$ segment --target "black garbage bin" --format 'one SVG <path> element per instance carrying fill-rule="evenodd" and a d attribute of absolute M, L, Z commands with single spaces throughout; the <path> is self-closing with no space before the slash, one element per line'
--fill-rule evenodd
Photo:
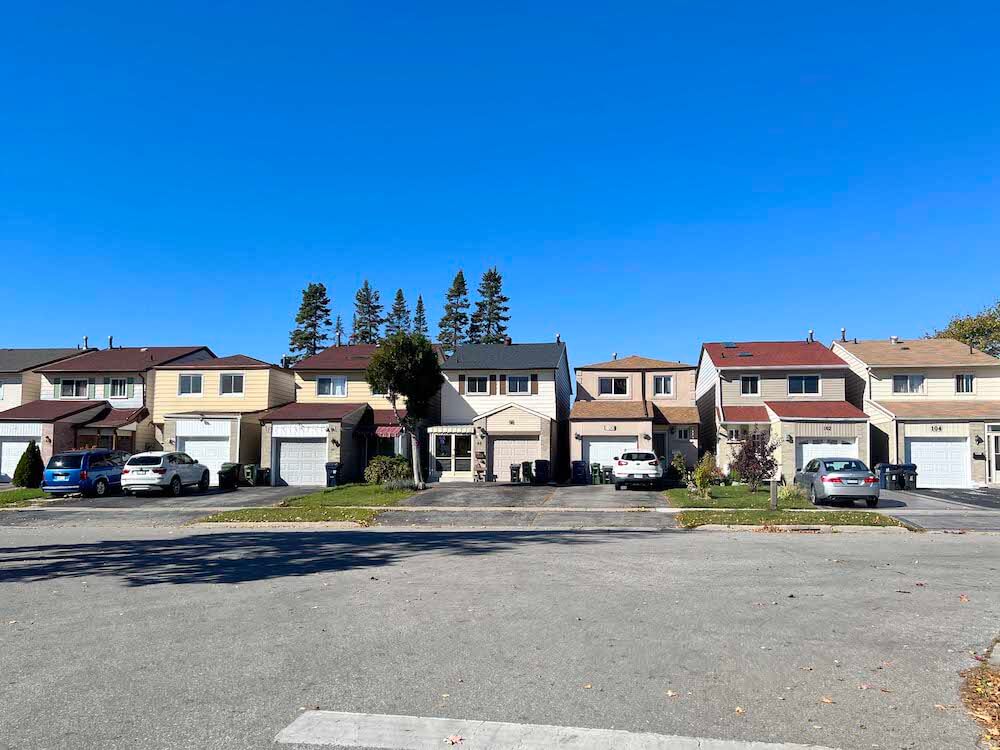
<path fill-rule="evenodd" d="M 521 463 L 522 478 L 525 483 L 534 483 L 534 478 L 533 469 L 531 461 L 525 461 Z"/>
<path fill-rule="evenodd" d="M 240 474 L 240 464 L 236 463 L 223 463 L 218 473 L 219 485 L 221 489 L 228 490 L 233 490 L 237 488 Z"/>
<path fill-rule="evenodd" d="M 917 489 L 917 465 L 910 463 L 900 465 L 900 488 L 911 491 Z"/>
<path fill-rule="evenodd" d="M 270 479 L 271 469 L 264 467 L 260 467 L 257 473 L 257 484 L 263 486 L 270 486 Z"/>
<path fill-rule="evenodd" d="M 327 487 L 336 487 L 338 483 L 338 475 L 340 466 L 340 462 L 328 462 L 325 464 L 326 484 Z"/>
<path fill-rule="evenodd" d="M 573 484 L 587 484 L 587 464 L 583 461 L 573 461 L 571 464 L 571 480 Z"/>
<path fill-rule="evenodd" d="M 551 469 L 551 463 L 549 460 L 539 459 L 534 461 L 534 482 L 539 485 L 546 484 L 550 481 Z"/>
<path fill-rule="evenodd" d="M 510 464 L 510 483 L 520 483 L 520 478 L 521 464 Z"/>
<path fill-rule="evenodd" d="M 887 489 L 891 490 L 902 489 L 902 468 L 899 464 L 880 463 L 875 466 L 875 471 L 878 476 L 880 489 Z"/>

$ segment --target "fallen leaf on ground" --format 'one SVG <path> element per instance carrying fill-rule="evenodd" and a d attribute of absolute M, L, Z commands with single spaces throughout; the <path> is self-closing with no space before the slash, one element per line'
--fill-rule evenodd
<path fill-rule="evenodd" d="M 893 692 L 889 689 L 885 688 L 880 688 L 880 691 L 884 693 L 891 693 Z"/>
<path fill-rule="evenodd" d="M 588 683 L 583 686 L 584 689 L 592 689 L 592 684 L 590 683 Z"/>
<path fill-rule="evenodd" d="M 867 690 L 872 689 L 873 685 L 866 683 L 862 683 L 857 687 L 861 690 Z"/>
<path fill-rule="evenodd" d="M 666 693 L 667 697 L 673 698 L 678 696 L 678 693 L 675 691 L 667 689 Z"/>
<path fill-rule="evenodd" d="M 738 706 L 735 709 L 735 713 L 739 715 L 741 715 L 745 714 L 745 710 L 742 707 Z"/>
<path fill-rule="evenodd" d="M 453 746 L 458 745 L 462 743 L 464 739 L 461 735 L 452 735 L 447 737 L 444 741 L 449 744 Z"/>
<path fill-rule="evenodd" d="M 940 704 L 936 704 L 935 703 L 934 708 L 938 710 L 943 711 L 947 710 L 945 705 Z"/>
<path fill-rule="evenodd" d="M 828 696 L 824 696 L 822 697 L 821 698 L 821 702 L 825 704 L 833 704 L 836 702 L 832 699 L 833 698 Z"/>
<path fill-rule="evenodd" d="M 959 599 L 960 603 L 967 603 L 970 601 L 969 597 L 965 594 L 960 594 Z"/>
<path fill-rule="evenodd" d="M 914 585 L 918 587 L 925 587 L 927 583 L 920 581 L 914 583 Z"/>

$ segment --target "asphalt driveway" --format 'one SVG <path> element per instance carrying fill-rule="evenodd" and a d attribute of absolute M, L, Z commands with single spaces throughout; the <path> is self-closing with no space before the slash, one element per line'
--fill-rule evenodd
<path fill-rule="evenodd" d="M 925 489 L 913 492 L 883 491 L 878 509 L 887 514 L 929 530 L 982 531 L 1000 531 L 1000 491 L 994 489 L 946 490 Z"/>

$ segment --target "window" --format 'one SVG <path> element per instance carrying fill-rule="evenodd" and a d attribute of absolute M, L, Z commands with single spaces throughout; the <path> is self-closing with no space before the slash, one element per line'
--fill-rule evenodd
<path fill-rule="evenodd" d="M 679 440 L 690 440 L 690 428 L 678 428 L 676 432 L 676 438 Z"/>
<path fill-rule="evenodd" d="M 655 461 L 656 457 L 654 453 L 648 452 L 624 452 L 620 458 L 624 461 Z"/>
<path fill-rule="evenodd" d="M 227 374 L 225 373 L 220 376 L 220 395 L 243 395 L 244 391 L 244 374 Z"/>
<path fill-rule="evenodd" d="M 109 398 L 126 398 L 128 395 L 128 383 L 126 378 L 111 378 L 109 386 Z"/>
<path fill-rule="evenodd" d="M 805 472 L 814 473 L 819 469 L 819 463 L 818 459 L 814 459 L 809 462 L 806 466 L 804 470 Z"/>
<path fill-rule="evenodd" d="M 471 457 L 472 436 L 468 434 L 453 435 L 454 441 L 455 471 L 471 471 L 472 468 Z"/>
<path fill-rule="evenodd" d="M 444 472 L 459 471 L 464 472 L 472 470 L 472 434 L 456 434 L 454 435 L 436 435 L 435 440 L 434 462 L 436 470 L 440 473 Z"/>
<path fill-rule="evenodd" d="M 178 391 L 179 395 L 202 395 L 202 375 L 198 374 L 183 374 L 179 376 L 179 387 Z"/>
<path fill-rule="evenodd" d="M 748 437 L 749 431 L 746 426 L 740 426 L 738 427 L 730 427 L 728 431 L 728 437 L 730 441 L 740 441 Z"/>
<path fill-rule="evenodd" d="M 510 394 L 528 394 L 530 390 L 530 378 L 526 375 L 519 375 L 517 376 L 508 376 L 507 381 L 507 392 Z"/>
<path fill-rule="evenodd" d="M 317 378 L 317 396 L 343 397 L 347 397 L 347 378 L 344 376 L 335 376 L 333 377 L 323 377 Z"/>
<path fill-rule="evenodd" d="M 974 387 L 975 383 L 973 374 L 958 374 L 956 377 L 956 393 L 961 394 L 970 394 L 974 393 Z"/>
<path fill-rule="evenodd" d="M 867 472 L 868 470 L 864 463 L 856 459 L 844 459 L 824 462 L 825 470 L 831 472 Z"/>
<path fill-rule="evenodd" d="M 924 375 L 893 375 L 892 390 L 894 394 L 909 394 L 923 393 L 924 387 Z"/>
<path fill-rule="evenodd" d="M 622 377 L 603 377 L 599 379 L 599 395 L 627 395 L 628 391 L 628 378 Z"/>
<path fill-rule="evenodd" d="M 452 448 L 451 435 L 437 435 L 435 439 L 435 458 L 436 470 L 439 472 L 450 472 L 452 465 Z"/>
<path fill-rule="evenodd" d="M 466 381 L 466 392 L 469 394 L 488 394 L 488 378 L 485 376 L 476 376 L 474 377 L 468 377 Z"/>
<path fill-rule="evenodd" d="M 820 394 L 820 375 L 790 375 L 788 378 L 788 392 L 790 395 L 795 394 Z"/>
<path fill-rule="evenodd" d="M 672 395 L 672 376 L 655 376 L 653 382 L 653 387 L 654 395 Z"/>
<path fill-rule="evenodd" d="M 69 379 L 61 381 L 59 392 L 60 397 L 67 397 L 71 398 L 80 397 L 86 397 L 88 392 L 88 381 L 85 379 Z"/>
<path fill-rule="evenodd" d="M 741 376 L 741 395 L 746 396 L 754 396 L 759 395 L 759 376 L 753 375 L 749 376 Z"/>

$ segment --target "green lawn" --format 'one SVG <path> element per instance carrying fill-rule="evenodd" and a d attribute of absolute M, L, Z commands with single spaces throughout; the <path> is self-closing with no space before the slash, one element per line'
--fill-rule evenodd
<path fill-rule="evenodd" d="M 393 506 L 414 494 L 412 490 L 387 490 L 378 485 L 352 484 L 285 499 L 275 507 L 236 510 L 218 513 L 200 520 L 203 522 L 308 522 L 331 521 L 351 521 L 366 526 L 376 517 L 377 511 L 368 510 L 357 506 Z"/>
<path fill-rule="evenodd" d="M 41 489 L 28 489 L 20 488 L 0 492 L 0 507 L 23 507 L 33 504 L 29 501 L 45 498 L 46 494 Z"/>
<path fill-rule="evenodd" d="M 877 513 L 861 511 L 817 511 L 806 513 L 747 509 L 735 510 L 683 511 L 677 515 L 677 522 L 681 527 L 690 528 L 711 524 L 732 525 L 829 525 L 891 527 L 906 527 L 894 518 Z"/>
<path fill-rule="evenodd" d="M 683 508 L 768 509 L 770 500 L 768 485 L 764 485 L 755 493 L 751 493 L 748 487 L 741 485 L 713 486 L 710 490 L 710 496 L 707 500 L 697 493 L 691 493 L 685 488 L 669 489 L 665 493 L 670 506 Z M 812 508 L 811 504 L 806 500 L 790 503 L 779 500 L 779 509 L 792 508 Z"/>
<path fill-rule="evenodd" d="M 358 484 L 351 484 L 319 491 L 298 497 L 288 498 L 280 503 L 279 507 L 391 506 L 395 505 L 414 494 L 413 490 L 393 490 L 383 489 L 380 485 Z"/>

